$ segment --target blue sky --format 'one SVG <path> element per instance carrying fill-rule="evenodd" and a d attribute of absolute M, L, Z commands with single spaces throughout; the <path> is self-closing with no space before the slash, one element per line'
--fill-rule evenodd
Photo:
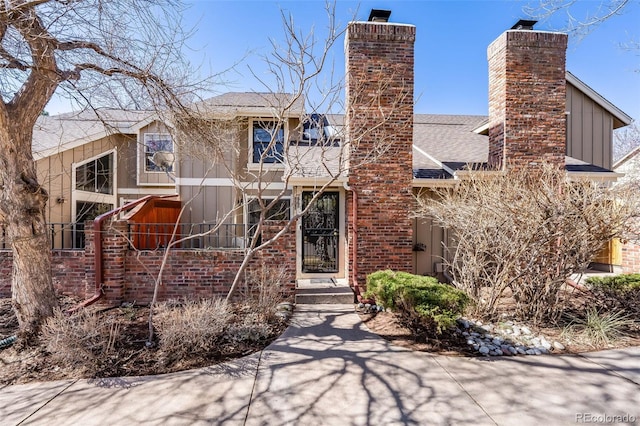
<path fill-rule="evenodd" d="M 523 6 L 534 5 L 537 1 L 408 1 L 398 0 L 354 2 L 337 0 L 336 20 L 343 26 L 354 16 L 359 20 L 366 20 L 372 8 L 393 10 L 389 21 L 416 25 L 417 30 L 416 51 L 415 112 L 420 113 L 465 114 L 488 114 L 486 48 L 494 39 L 518 20 L 526 17 L 522 10 Z M 231 91 L 266 91 L 249 72 L 249 66 L 261 77 L 267 78 L 261 56 L 271 51 L 270 38 L 278 43 L 283 41 L 281 12 L 292 15 L 296 26 L 303 33 L 313 32 L 322 39 L 327 23 L 323 0 L 242 1 L 194 0 L 184 15 L 185 24 L 194 30 L 187 53 L 194 64 L 201 66 L 203 72 L 220 72 L 236 64 L 234 70 L 221 76 L 225 83 L 212 88 L 213 94 Z M 634 0 L 626 8 L 623 14 L 610 18 L 582 40 L 571 38 L 567 54 L 567 69 L 621 109 L 634 118 L 640 118 L 640 48 L 631 51 L 621 48 L 622 43 L 640 42 L 640 2 Z M 344 73 L 343 43 L 342 39 L 332 48 L 333 71 L 340 76 Z M 571 13 L 580 16 L 595 12 L 601 1 L 580 0 Z M 565 24 L 566 17 L 559 13 L 552 20 L 538 23 L 535 28 L 542 30 L 556 30 Z"/>

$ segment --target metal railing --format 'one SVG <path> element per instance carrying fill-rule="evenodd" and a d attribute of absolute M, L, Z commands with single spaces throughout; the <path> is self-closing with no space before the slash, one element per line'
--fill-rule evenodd
<path fill-rule="evenodd" d="M 84 223 L 50 223 L 48 224 L 50 235 L 50 244 L 52 250 L 80 250 L 84 249 L 85 240 L 84 235 Z M 7 250 L 11 249 L 11 244 L 9 240 L 8 233 L 5 225 L 0 225 L 0 250 Z"/>
<path fill-rule="evenodd" d="M 85 223 L 49 223 L 50 230 L 51 244 L 51 250 L 83 250 L 85 247 Z"/>
<path fill-rule="evenodd" d="M 10 247 L 8 243 L 8 239 L 6 233 L 6 229 L 4 225 L 0 225 L 0 250 L 6 249 L 10 249 Z"/>
<path fill-rule="evenodd" d="M 197 224 L 178 224 L 175 240 L 189 236 L 193 237 L 175 246 L 175 248 L 188 249 L 241 249 L 245 247 L 245 226 L 241 224 L 222 224 L 216 229 L 216 224 L 201 223 Z M 128 236 L 134 249 L 151 250 L 166 248 L 169 243 L 173 234 L 175 224 L 146 224 L 130 223 L 128 229 Z M 52 250 L 83 250 L 85 246 L 85 223 L 49 223 Z M 11 249 L 5 226 L 0 226 L 0 249 Z"/>
<path fill-rule="evenodd" d="M 190 238 L 178 244 L 174 248 L 189 249 L 243 249 L 245 244 L 244 231 L 244 224 L 223 224 L 219 225 L 206 223 L 198 224 L 179 224 L 175 232 L 174 241 L 190 236 Z M 174 232 L 175 224 L 145 224 L 131 223 L 129 227 L 129 238 L 133 247 L 142 250 L 162 249 L 167 247 Z"/>

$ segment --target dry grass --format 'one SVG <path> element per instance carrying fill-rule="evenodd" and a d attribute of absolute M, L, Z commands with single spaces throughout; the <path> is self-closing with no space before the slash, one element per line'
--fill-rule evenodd
<path fill-rule="evenodd" d="M 179 304 L 169 302 L 159 304 L 154 315 L 154 325 L 158 333 L 160 349 L 167 355 L 167 361 L 188 357 L 190 355 L 200 355 L 214 351 L 226 328 L 233 318 L 231 306 L 224 299 L 216 298 L 214 299 L 205 299 L 198 301 L 189 301 Z"/>
<path fill-rule="evenodd" d="M 627 330 L 637 324 L 633 317 L 621 311 L 611 311 L 601 312 L 594 308 L 589 308 L 582 316 L 572 316 L 570 324 L 565 327 L 563 334 L 568 338 L 586 344 L 594 349 L 601 349 L 609 347 L 613 344 L 622 340 L 628 335 Z"/>
<path fill-rule="evenodd" d="M 118 322 L 102 319 L 95 312 L 84 310 L 69 316 L 58 309 L 54 315 L 46 321 L 42 329 L 40 337 L 45 349 L 50 355 L 53 361 L 60 364 L 74 367 L 89 374 L 98 373 L 104 365 L 108 364 L 108 358 L 116 353 L 116 347 L 120 340 L 120 326 Z"/>
<path fill-rule="evenodd" d="M 265 313 L 254 311 L 252 305 L 247 305 L 242 309 L 240 309 L 236 318 L 236 322 L 229 325 L 226 334 L 226 340 L 231 343 L 237 345 L 245 345 L 254 343 L 263 342 L 269 338 L 274 332 L 274 327 L 272 322 L 267 320 Z M 273 315 L 267 315 L 270 317 Z"/>
<path fill-rule="evenodd" d="M 243 304 L 252 306 L 255 312 L 260 312 L 264 317 L 263 319 L 270 322 L 275 320 L 276 309 L 277 305 L 284 300 L 282 289 L 283 283 L 287 278 L 287 274 L 285 268 L 275 268 L 264 265 L 261 268 L 248 274 L 245 281 L 245 285 L 241 288 L 239 301 L 240 299 Z"/>

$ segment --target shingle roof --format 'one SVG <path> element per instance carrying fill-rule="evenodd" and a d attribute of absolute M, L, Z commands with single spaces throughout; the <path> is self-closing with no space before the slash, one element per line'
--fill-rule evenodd
<path fill-rule="evenodd" d="M 414 145 L 441 162 L 458 162 L 467 163 L 486 162 L 488 157 L 488 137 L 474 132 L 479 127 L 486 121 L 487 116 L 455 115 L 439 115 L 417 114 L 414 118 Z"/>
<path fill-rule="evenodd" d="M 50 155 L 51 151 L 57 152 L 68 149 L 76 145 L 103 137 L 110 133 L 132 134 L 136 132 L 131 128 L 155 115 L 152 111 L 132 111 L 108 109 L 94 110 L 85 110 L 80 112 L 68 113 L 52 116 L 41 116 L 36 123 L 32 140 L 32 151 L 37 158 Z"/>
<path fill-rule="evenodd" d="M 469 163 L 481 168 L 485 168 L 488 158 L 488 137 L 474 131 L 487 123 L 487 117 L 474 115 L 450 115 L 416 114 L 414 118 L 413 157 L 413 176 L 418 179 L 448 179 L 453 177 L 450 172 L 465 169 Z M 34 155 L 42 157 L 51 152 L 66 149 L 87 140 L 94 140 L 113 131 L 126 134 L 136 133 L 134 129 L 140 123 L 153 117 L 153 112 L 145 111 L 101 110 L 99 118 L 93 110 L 40 118 L 34 130 L 33 147 Z M 317 177 L 330 175 L 328 169 L 337 172 L 339 163 L 346 160 L 340 157 L 340 149 L 323 150 L 320 155 L 317 148 L 296 147 L 295 161 L 288 165 L 297 177 Z M 288 94 L 240 93 L 227 93 L 205 101 L 209 108 L 236 113 L 250 109 L 254 112 L 262 111 L 290 98 Z M 604 169 L 570 157 L 566 157 L 566 170 L 573 172 L 610 172 Z M 344 124 L 344 116 L 340 114 L 332 114 L 327 116 L 330 122 L 340 131 Z"/>
<path fill-rule="evenodd" d="M 280 111 L 285 108 L 288 108 L 288 112 L 293 115 L 304 113 L 304 101 L 302 97 L 294 98 L 294 95 L 287 93 L 269 93 L 247 92 L 229 92 L 205 100 L 197 104 L 196 107 L 201 110 L 215 113 L 231 115 L 245 115 L 271 113 L 274 111 Z"/>

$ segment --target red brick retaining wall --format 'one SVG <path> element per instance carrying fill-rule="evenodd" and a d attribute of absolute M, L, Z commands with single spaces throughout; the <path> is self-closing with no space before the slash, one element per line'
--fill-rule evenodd
<path fill-rule="evenodd" d="M 244 258 L 244 250 L 188 250 L 176 249 L 170 251 L 159 291 L 159 300 L 174 298 L 196 298 L 227 294 L 234 277 Z M 126 222 L 122 221 L 113 223 L 103 236 L 103 303 L 118 304 L 125 301 L 143 304 L 150 302 L 153 294 L 154 286 L 165 251 L 133 251 L 128 249 L 125 236 Z M 86 299 L 94 293 L 95 286 L 94 281 L 93 232 L 86 232 L 86 250 L 64 251 L 54 251 L 52 255 L 52 274 L 55 287 L 60 292 Z M 270 247 L 256 254 L 250 262 L 247 273 L 264 268 L 284 268 L 286 277 L 282 285 L 283 291 L 292 295 L 295 288 L 296 257 L 295 252 L 295 228 L 292 227 Z M 10 251 L 0 251 L 0 297 L 11 297 L 12 255 Z M 263 240 L 280 231 L 286 222 L 274 222 L 267 223 L 263 231 Z"/>

